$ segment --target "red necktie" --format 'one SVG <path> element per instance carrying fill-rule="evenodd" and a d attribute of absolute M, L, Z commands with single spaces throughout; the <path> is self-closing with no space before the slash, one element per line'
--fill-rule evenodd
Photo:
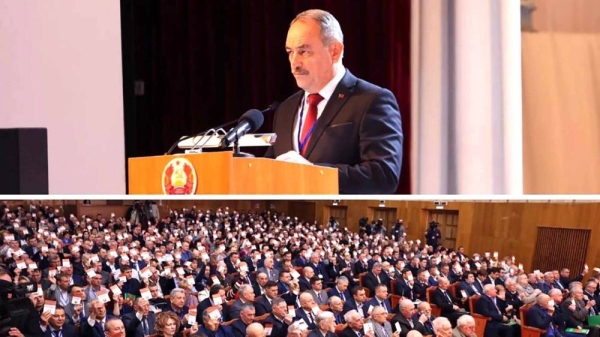
<path fill-rule="evenodd" d="M 301 154 L 304 156 L 308 147 L 308 143 L 310 139 L 312 133 L 311 131 L 317 119 L 318 110 L 317 106 L 320 101 L 324 98 L 318 94 L 308 94 L 308 111 L 301 131 L 300 142 L 299 146 L 301 150 Z"/>

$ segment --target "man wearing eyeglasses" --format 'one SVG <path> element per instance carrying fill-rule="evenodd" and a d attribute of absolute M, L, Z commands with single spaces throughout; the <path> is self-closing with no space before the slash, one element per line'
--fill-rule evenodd
<path fill-rule="evenodd" d="M 475 333 L 475 321 L 473 317 L 469 315 L 463 315 L 457 319 L 457 327 L 453 329 L 452 333 L 452 337 L 477 337 Z"/>

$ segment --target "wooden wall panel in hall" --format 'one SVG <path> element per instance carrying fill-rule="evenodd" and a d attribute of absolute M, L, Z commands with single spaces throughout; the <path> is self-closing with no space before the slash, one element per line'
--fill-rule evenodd
<path fill-rule="evenodd" d="M 458 221 L 456 245 L 465 247 L 467 253 L 491 251 L 498 251 L 501 256 L 515 255 L 518 262 L 523 263 L 526 270 L 531 270 L 535 251 L 538 227 L 586 229 L 591 230 L 590 242 L 600 242 L 600 203 L 514 202 L 450 201 L 444 209 L 458 211 Z M 429 211 L 436 211 L 432 201 L 386 201 L 386 207 L 396 207 L 398 216 L 407 226 L 407 240 L 423 240 L 428 221 L 427 215 Z M 357 230 L 359 218 L 370 215 L 370 209 L 379 205 L 378 200 L 369 200 L 347 201 L 341 200 L 339 205 L 348 205 L 347 224 L 349 229 Z M 600 248 L 596 245 L 590 244 L 585 255 L 590 267 L 600 266 Z M 331 205 L 331 201 L 316 201 L 317 218 L 326 222 L 324 209 Z"/>

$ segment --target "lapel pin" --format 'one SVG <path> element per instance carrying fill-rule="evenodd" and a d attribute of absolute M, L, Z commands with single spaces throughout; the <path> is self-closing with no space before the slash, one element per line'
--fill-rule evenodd
<path fill-rule="evenodd" d="M 341 99 L 343 99 L 345 95 L 340 93 L 339 95 L 338 93 L 338 98 Z"/>

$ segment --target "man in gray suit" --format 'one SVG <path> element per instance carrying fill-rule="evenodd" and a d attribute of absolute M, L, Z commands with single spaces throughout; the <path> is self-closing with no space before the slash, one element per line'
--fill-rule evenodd
<path fill-rule="evenodd" d="M 328 298 L 327 292 L 323 289 L 323 283 L 322 279 L 316 276 L 313 276 L 310 280 L 311 288 L 308 292 L 312 295 L 316 303 L 319 305 L 327 304 Z"/>
<path fill-rule="evenodd" d="M 252 285 L 247 284 L 243 284 L 239 289 L 238 293 L 240 297 L 236 300 L 235 300 L 230 309 L 230 319 L 240 318 L 240 313 L 242 306 L 246 303 L 250 303 L 252 306 L 255 297 L 254 292 Z"/>
<path fill-rule="evenodd" d="M 65 308 L 71 301 L 69 294 L 70 277 L 66 274 L 60 273 L 55 278 L 49 278 L 51 282 L 54 281 L 53 283 L 47 290 L 45 298 L 48 300 L 56 300 L 57 304 Z"/>
<path fill-rule="evenodd" d="M 268 279 L 275 282 L 279 281 L 279 272 L 278 270 L 274 268 L 274 263 L 273 258 L 269 257 L 265 259 L 264 263 L 264 267 L 259 268 L 257 272 L 262 272 L 268 275 Z"/>
<path fill-rule="evenodd" d="M 371 317 L 367 321 L 367 323 L 371 323 L 373 327 L 375 337 L 397 337 L 400 335 L 400 331 L 392 332 L 392 328 L 390 322 L 387 321 L 387 314 L 384 308 L 380 306 L 375 306 L 371 313 Z"/>

